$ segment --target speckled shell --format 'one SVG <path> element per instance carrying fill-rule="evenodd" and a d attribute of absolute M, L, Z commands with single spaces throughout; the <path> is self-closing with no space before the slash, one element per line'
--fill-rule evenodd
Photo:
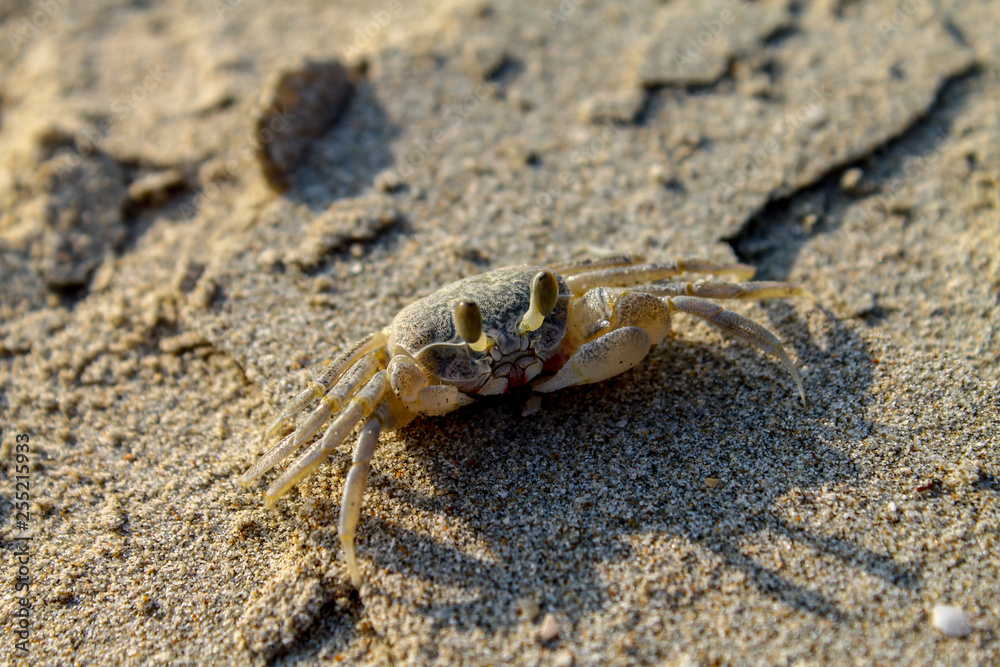
<path fill-rule="evenodd" d="M 529 307 L 531 282 L 534 275 L 545 267 L 524 265 L 505 268 L 463 279 L 407 306 L 394 318 L 388 347 L 392 354 L 407 353 L 445 382 L 462 386 L 478 382 L 490 373 L 491 360 L 483 353 L 474 353 L 461 343 L 453 322 L 455 304 L 464 299 L 474 300 L 479 306 L 482 314 L 484 332 L 493 339 L 505 359 L 518 354 L 522 349 L 522 343 L 516 329 L 517 323 Z M 560 297 L 555 308 L 539 329 L 527 334 L 529 348 L 544 362 L 557 352 L 565 335 L 570 291 L 563 278 L 557 275 Z"/>

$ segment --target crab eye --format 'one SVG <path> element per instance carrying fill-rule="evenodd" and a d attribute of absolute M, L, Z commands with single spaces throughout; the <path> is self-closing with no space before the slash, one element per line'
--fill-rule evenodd
<path fill-rule="evenodd" d="M 474 351 L 481 351 L 486 349 L 487 343 L 482 326 L 482 316 L 480 308 L 475 301 L 463 300 L 456 304 L 454 311 L 453 318 L 457 333 Z"/>
<path fill-rule="evenodd" d="M 555 307 L 557 303 L 559 294 L 559 285 L 553 272 L 549 270 L 543 270 L 536 274 L 533 279 L 531 288 L 532 302 L 532 306 L 544 317 L 549 315 Z"/>
<path fill-rule="evenodd" d="M 553 272 L 547 269 L 539 272 L 533 277 L 528 311 L 524 315 L 518 328 L 521 334 L 536 330 L 542 325 L 546 316 L 550 314 L 557 304 L 559 293 L 559 287 L 558 282 Z"/>

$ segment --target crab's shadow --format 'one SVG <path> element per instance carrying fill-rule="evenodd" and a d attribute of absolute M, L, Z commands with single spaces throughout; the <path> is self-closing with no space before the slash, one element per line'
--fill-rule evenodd
<path fill-rule="evenodd" d="M 823 402 L 838 391 L 822 391 L 804 413 L 778 366 L 739 365 L 742 356 L 754 353 L 738 345 L 723 351 L 686 339 L 664 342 L 641 367 L 606 383 L 569 389 L 547 396 L 541 413 L 522 419 L 518 399 L 475 404 L 447 418 L 419 420 L 401 432 L 408 464 L 433 481 L 434 495 L 418 489 L 392 463 L 372 474 L 369 493 L 386 494 L 418 511 L 442 515 L 462 528 L 446 542 L 381 520 L 366 520 L 358 536 L 375 567 L 467 588 L 466 602 L 425 603 L 418 608 L 437 624 L 494 628 L 516 622 L 515 601 L 526 597 L 541 602 L 573 599 L 577 615 L 595 611 L 609 602 L 606 567 L 638 559 L 635 535 L 673 536 L 692 549 L 713 552 L 726 568 L 738 570 L 764 594 L 792 607 L 839 621 L 849 616 L 821 591 L 795 581 L 744 550 L 742 543 L 760 532 L 802 546 L 896 586 L 913 587 L 921 574 L 851 540 L 810 531 L 785 519 L 775 505 L 780 496 L 830 485 L 860 483 L 866 474 L 846 453 L 871 430 L 861 414 L 846 415 L 836 435 L 818 422 L 837 408 Z M 782 333 L 810 369 L 807 386 L 866 388 L 871 384 L 871 357 L 862 341 L 835 320 L 829 320 L 838 348 L 832 355 L 814 346 L 804 326 L 783 318 Z M 720 479 L 720 488 L 706 487 L 706 479 Z M 656 567 L 685 567 L 668 559 Z"/>

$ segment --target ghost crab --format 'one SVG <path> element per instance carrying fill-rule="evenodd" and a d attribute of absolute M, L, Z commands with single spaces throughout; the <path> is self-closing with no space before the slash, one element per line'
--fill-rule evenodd
<path fill-rule="evenodd" d="M 793 377 L 804 405 L 805 398 L 801 377 L 777 338 L 761 324 L 716 305 L 715 299 L 758 299 L 809 295 L 803 289 L 786 282 L 659 281 L 687 274 L 730 275 L 741 281 L 750 281 L 755 269 L 743 264 L 720 264 L 698 259 L 646 264 L 640 255 L 618 255 L 544 267 L 526 265 L 500 269 L 460 280 L 402 309 L 389 326 L 356 342 L 322 370 L 304 391 L 291 399 L 263 435 L 264 444 L 285 433 L 240 479 L 245 485 L 254 481 L 312 439 L 332 415 L 333 419 L 325 431 L 265 492 L 268 508 L 314 470 L 362 424 L 342 497 L 339 532 L 352 582 L 359 589 L 362 581 L 355 556 L 354 539 L 364 490 L 380 432 L 400 428 L 418 415 L 442 415 L 473 402 L 477 397 L 499 394 L 531 382 L 534 391 L 545 393 L 566 387 L 605 380 L 636 366 L 669 332 L 673 312 L 696 316 L 777 357 Z M 291 431 L 291 418 L 318 399 L 318 405 Z"/>

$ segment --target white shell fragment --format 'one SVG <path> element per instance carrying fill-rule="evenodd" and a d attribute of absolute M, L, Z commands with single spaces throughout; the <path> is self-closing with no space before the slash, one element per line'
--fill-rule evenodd
<path fill-rule="evenodd" d="M 965 637 L 972 633 L 974 629 L 968 616 L 962 609 L 952 606 L 939 604 L 934 607 L 932 611 L 932 623 L 935 628 L 948 635 L 954 637 Z"/>
<path fill-rule="evenodd" d="M 560 633 L 561 629 L 553 614 L 550 613 L 545 615 L 541 626 L 539 635 L 542 642 L 548 642 L 558 637 Z"/>
<path fill-rule="evenodd" d="M 553 667 L 573 667 L 575 663 L 575 657 L 572 651 L 567 649 L 556 654 L 553 661 Z"/>

